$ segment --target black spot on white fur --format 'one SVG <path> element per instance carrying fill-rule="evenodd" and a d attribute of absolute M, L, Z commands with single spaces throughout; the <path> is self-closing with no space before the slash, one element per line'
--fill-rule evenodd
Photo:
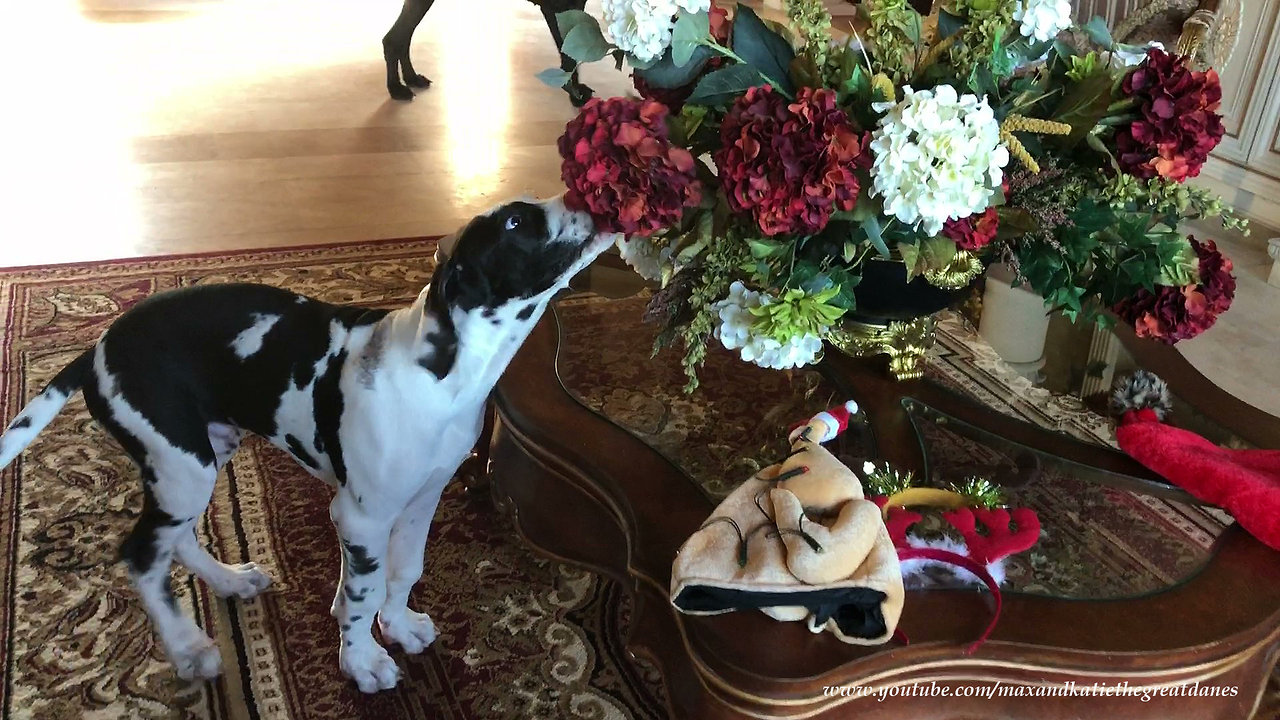
<path fill-rule="evenodd" d="M 347 476 L 339 436 L 340 424 L 344 403 L 340 385 L 341 372 L 347 356 L 345 348 L 329 359 L 326 369 L 315 383 L 313 396 L 316 430 L 314 444 L 317 450 L 326 454 L 338 483 L 344 486 Z"/>
<path fill-rule="evenodd" d="M 31 423 L 31 419 L 28 417 L 18 417 L 9 427 L 10 430 L 24 429 L 30 427 Z"/>
<path fill-rule="evenodd" d="M 531 303 L 523 308 L 517 313 L 516 318 L 521 321 L 528 320 L 532 315 L 537 306 Z"/>
<path fill-rule="evenodd" d="M 356 575 L 364 575 L 369 574 L 377 570 L 379 566 L 377 559 L 370 555 L 365 546 L 350 544 L 343 540 L 342 546 L 345 553 L 352 573 Z"/>
<path fill-rule="evenodd" d="M 453 367 L 456 360 L 457 346 L 457 338 L 455 333 L 441 330 L 427 334 L 426 339 L 428 353 L 417 360 L 418 364 L 440 379 L 446 377 Z"/>
<path fill-rule="evenodd" d="M 290 451 L 298 460 L 311 469 L 318 469 L 319 467 L 316 461 L 305 448 L 297 437 L 291 434 L 286 434 L 285 439 L 286 443 Z"/>

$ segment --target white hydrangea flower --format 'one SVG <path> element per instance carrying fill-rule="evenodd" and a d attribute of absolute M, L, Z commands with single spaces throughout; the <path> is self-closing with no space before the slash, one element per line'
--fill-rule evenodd
<path fill-rule="evenodd" d="M 671 44 L 677 10 L 681 7 L 699 6 L 710 0 L 602 0 L 603 17 L 610 36 L 616 46 L 640 60 L 646 62 L 657 59 Z"/>
<path fill-rule="evenodd" d="M 1144 45 L 1137 45 L 1117 44 L 1111 54 L 1111 65 L 1116 68 L 1133 67 L 1145 61 L 1149 49 L 1154 48 L 1164 51 L 1165 47 L 1161 42 L 1152 41 Z"/>
<path fill-rule="evenodd" d="M 1067 0 L 1022 0 L 1013 14 L 1013 19 L 1021 24 L 1020 31 L 1023 36 L 1042 42 L 1054 39 L 1061 31 L 1070 27 L 1072 23 L 1071 14 L 1071 3 Z"/>
<path fill-rule="evenodd" d="M 966 217 L 987 208 L 1003 178 L 1003 169 L 1009 159 L 1008 151 L 999 141 L 999 126 L 986 99 L 970 94 L 958 96 L 954 87 L 942 85 L 934 89 L 916 91 L 906 85 L 904 99 L 897 103 L 877 103 L 872 106 L 878 112 L 887 112 L 879 121 L 870 145 L 874 158 L 872 172 L 874 193 L 883 198 L 887 213 L 910 225 L 919 225 L 926 234 L 937 235 L 948 219 Z"/>
<path fill-rule="evenodd" d="M 645 237 L 629 237 L 620 234 L 615 243 L 623 260 L 642 277 L 650 281 L 657 281 L 661 279 L 663 267 L 669 262 L 674 250 L 674 244 L 668 243 L 664 244 Z"/>
<path fill-rule="evenodd" d="M 756 317 L 750 313 L 751 308 L 770 304 L 772 298 L 766 294 L 747 289 L 742 282 L 736 281 L 731 285 L 729 295 L 715 305 L 714 309 L 718 312 L 721 322 L 715 332 L 717 338 L 727 349 L 738 350 L 742 360 L 767 368 L 782 370 L 801 367 L 815 363 L 822 348 L 822 338 L 811 334 L 791 338 L 784 344 L 773 338 L 754 334 L 750 326 Z"/>

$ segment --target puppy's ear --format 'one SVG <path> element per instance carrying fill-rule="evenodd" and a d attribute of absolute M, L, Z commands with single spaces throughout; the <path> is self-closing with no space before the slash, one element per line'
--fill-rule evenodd
<path fill-rule="evenodd" d="M 435 260 L 438 267 L 443 265 L 455 252 L 458 240 L 458 233 L 456 232 L 440 238 L 437 243 L 437 249 L 435 253 Z"/>

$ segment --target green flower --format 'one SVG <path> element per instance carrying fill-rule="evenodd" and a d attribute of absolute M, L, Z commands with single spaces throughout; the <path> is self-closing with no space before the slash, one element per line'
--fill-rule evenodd
<path fill-rule="evenodd" d="M 811 295 L 799 289 L 788 289 L 770 302 L 750 309 L 751 314 L 756 317 L 751 326 L 752 333 L 770 337 L 784 344 L 794 337 L 813 335 L 820 337 L 844 314 L 845 310 L 827 302 L 839 295 L 840 286 L 835 286 Z"/>
<path fill-rule="evenodd" d="M 1160 285 L 1179 287 L 1198 283 L 1200 279 L 1199 260 L 1194 248 L 1188 240 L 1182 238 L 1181 244 L 1176 255 L 1169 262 L 1162 265 L 1156 282 Z"/>
<path fill-rule="evenodd" d="M 1085 78 L 1094 74 L 1099 66 L 1099 57 L 1097 53 L 1092 51 L 1083 56 L 1069 56 L 1070 68 L 1066 74 L 1067 78 L 1077 82 L 1083 81 Z"/>
<path fill-rule="evenodd" d="M 821 0 L 787 0 L 786 7 L 788 16 L 793 26 L 806 41 L 803 53 L 813 60 L 815 67 L 822 68 L 826 61 L 830 43 L 831 16 Z"/>

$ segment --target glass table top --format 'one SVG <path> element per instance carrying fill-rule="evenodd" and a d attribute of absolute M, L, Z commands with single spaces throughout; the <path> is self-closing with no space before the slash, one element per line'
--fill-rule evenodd
<path fill-rule="evenodd" d="M 555 308 L 561 338 L 556 370 L 568 394 L 668 458 L 715 504 L 759 468 L 777 462 L 787 454 L 788 427 L 844 400 L 836 384 L 819 369 L 779 372 L 751 366 L 719 347 L 710 348 L 698 391 L 686 396 L 678 349 L 651 355 L 657 327 L 641 322 L 649 294 L 634 287 L 613 292 L 614 299 L 588 293 L 559 300 Z M 1006 560 L 1004 588 L 1009 591 L 1076 599 L 1120 598 L 1160 591 L 1191 578 L 1210 559 L 1214 541 L 1231 520 L 1219 510 L 1113 486 L 1103 471 L 1086 472 L 1059 458 L 991 436 L 911 397 L 901 399 L 924 454 L 928 477 L 917 484 L 944 487 L 976 473 L 1003 485 L 1006 504 L 1036 509 L 1043 531 L 1036 547 Z M 925 379 L 1020 420 L 1100 446 L 1112 444 L 1113 420 L 1098 412 L 1106 394 L 1087 358 L 1064 351 L 1088 344 L 1062 329 L 1051 329 L 1049 352 L 1055 358 L 1030 379 L 1004 363 L 958 313 L 947 313 L 939 323 L 936 346 L 927 362 Z M 853 468 L 880 455 L 871 433 L 857 422 L 830 447 Z M 953 532 L 941 519 L 929 514 L 913 533 L 925 538 Z M 1126 373 L 1124 348 L 1118 349 L 1114 373 Z"/>

